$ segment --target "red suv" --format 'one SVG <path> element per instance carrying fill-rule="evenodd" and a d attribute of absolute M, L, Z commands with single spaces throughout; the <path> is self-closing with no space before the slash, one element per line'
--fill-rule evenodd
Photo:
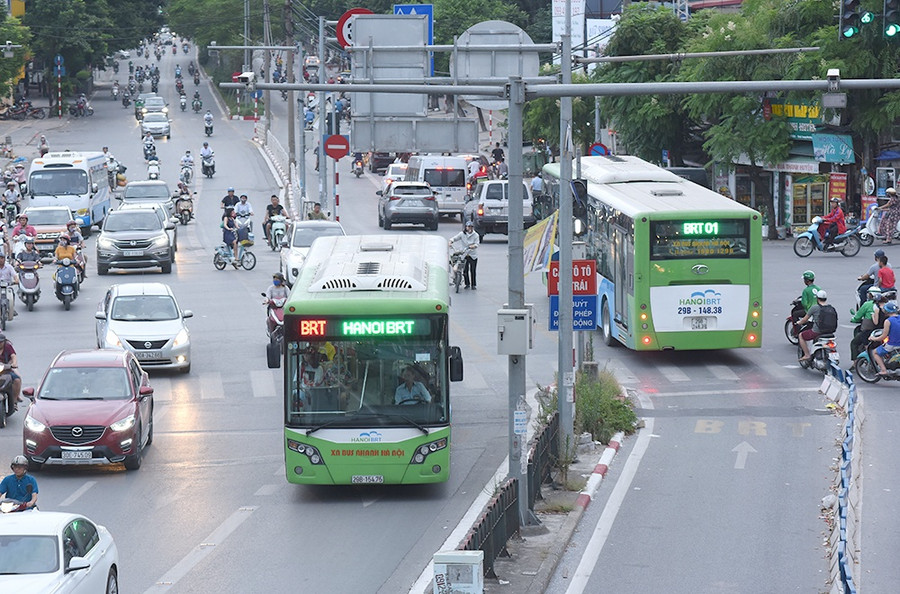
<path fill-rule="evenodd" d="M 130 351 L 107 349 L 63 351 L 55 358 L 46 373 L 36 394 L 33 387 L 22 390 L 31 400 L 24 422 L 24 451 L 33 470 L 40 469 L 44 464 L 59 465 L 80 465 L 124 462 L 126 470 L 135 470 L 141 467 L 143 449 L 153 442 L 153 389 L 135 357 Z"/>

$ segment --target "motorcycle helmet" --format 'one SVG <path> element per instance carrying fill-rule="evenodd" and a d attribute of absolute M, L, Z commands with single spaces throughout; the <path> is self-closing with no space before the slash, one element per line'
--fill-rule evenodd
<path fill-rule="evenodd" d="M 58 239 L 58 242 L 62 245 L 66 245 L 70 242 L 68 237 L 64 235 L 60 235 Z"/>
<path fill-rule="evenodd" d="M 15 466 L 27 466 L 28 462 L 27 458 L 23 455 L 17 455 L 11 460 L 10 467 L 12 468 Z"/>
<path fill-rule="evenodd" d="M 66 227 L 76 226 L 77 224 L 75 220 L 70 220 L 66 223 Z"/>
<path fill-rule="evenodd" d="M 884 305 L 883 310 L 885 313 L 892 314 L 898 313 L 900 310 L 900 306 L 894 301 L 890 301 Z"/>
<path fill-rule="evenodd" d="M 874 253 L 874 257 L 877 258 L 879 258 L 885 255 L 885 254 L 884 250 L 880 249 L 877 249 Z"/>
<path fill-rule="evenodd" d="M 208 147 L 208 142 L 204 142 L 203 145 L 203 147 Z"/>
<path fill-rule="evenodd" d="M 895 189 L 896 188 L 890 187 L 885 190 L 886 194 L 895 194 L 897 193 Z"/>
<path fill-rule="evenodd" d="M 867 294 L 870 295 L 873 300 L 877 299 L 878 297 L 882 295 L 882 292 L 880 288 L 875 286 L 871 286 L 867 291 Z"/>
<path fill-rule="evenodd" d="M 811 281 L 815 280 L 815 274 L 812 270 L 807 270 L 803 272 L 802 276 L 804 280 L 809 280 Z"/>
<path fill-rule="evenodd" d="M 473 221 L 469 220 L 468 220 L 465 225 L 466 228 L 474 228 L 474 224 Z"/>
<path fill-rule="evenodd" d="M 284 281 L 285 279 L 284 275 L 280 272 L 276 272 L 278 273 L 274 273 L 272 278 L 274 279 L 278 279 L 279 280 Z"/>

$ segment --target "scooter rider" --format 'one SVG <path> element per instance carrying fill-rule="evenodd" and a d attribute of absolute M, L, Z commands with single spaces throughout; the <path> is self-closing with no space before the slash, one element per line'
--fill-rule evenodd
<path fill-rule="evenodd" d="M 191 154 L 190 150 L 186 150 L 185 154 L 181 157 L 181 167 L 187 166 L 193 169 L 194 162 L 193 157 Z"/>
<path fill-rule="evenodd" d="M 18 222 L 11 234 L 13 241 L 20 235 L 24 234 L 25 236 L 36 237 L 37 235 L 36 229 L 32 226 L 28 224 L 28 214 L 22 213 L 17 218 Z"/>
<path fill-rule="evenodd" d="M 199 153 L 201 158 L 202 159 L 213 156 L 213 150 L 209 146 L 209 142 L 203 142 L 203 145 Z"/>
<path fill-rule="evenodd" d="M 803 357 L 799 360 L 807 361 L 811 359 L 810 350 L 808 341 L 813 341 L 821 335 L 822 333 L 819 327 L 819 314 L 823 306 L 826 306 L 827 294 L 825 290 L 818 290 L 816 294 L 816 304 L 809 308 L 806 315 L 797 322 L 801 326 L 812 319 L 813 324 L 811 328 L 803 331 L 800 335 L 799 344 L 803 353 Z"/>
<path fill-rule="evenodd" d="M 70 245 L 77 249 L 84 249 L 84 240 L 79 230 L 77 222 L 74 220 L 69 220 L 67 223 L 67 234 Z"/>
<path fill-rule="evenodd" d="M 204 122 L 207 127 L 211 127 L 213 124 L 214 117 L 209 108 L 204 115 Z M 199 98 L 199 94 L 195 92 L 195 98 Z"/>
<path fill-rule="evenodd" d="M 808 312 L 812 306 L 816 304 L 816 296 L 820 288 L 814 283 L 815 279 L 815 272 L 808 270 L 803 272 L 802 276 L 805 287 L 802 292 L 800 298 L 804 310 Z"/>
<path fill-rule="evenodd" d="M 233 210 L 234 206 L 238 203 L 239 199 L 235 194 L 235 190 L 234 187 L 229 187 L 226 194 L 221 201 L 221 208 L 226 211 Z"/>
<path fill-rule="evenodd" d="M 887 343 L 879 345 L 873 352 L 873 358 L 879 369 L 878 374 L 883 375 L 887 374 L 884 358 L 890 353 L 900 348 L 900 319 L 897 318 L 897 314 L 900 310 L 896 302 L 891 301 L 886 304 L 883 309 L 886 315 L 888 316 L 884 323 L 882 336 L 877 340 L 880 341 L 887 335 Z"/>
<path fill-rule="evenodd" d="M 12 265 L 8 263 L 5 254 L 0 254 L 0 281 L 8 283 L 9 320 L 11 320 L 17 313 L 15 310 L 15 294 L 14 285 L 18 285 L 19 281 L 18 275 Z"/>
<path fill-rule="evenodd" d="M 248 200 L 248 196 L 245 194 L 241 194 L 239 202 L 234 205 L 234 210 L 238 218 L 248 218 L 253 216 L 253 210 Z"/>
<path fill-rule="evenodd" d="M 271 226 L 271 217 L 277 215 L 284 215 L 284 208 L 280 203 L 279 197 L 276 195 L 272 195 L 270 199 L 270 204 L 266 206 L 266 211 L 263 223 L 264 234 L 267 242 L 269 238 Z"/>
<path fill-rule="evenodd" d="M 867 272 L 859 276 L 857 279 L 862 282 L 858 289 L 859 302 L 861 303 L 865 301 L 869 288 L 875 285 L 878 274 L 879 266 L 879 258 L 885 255 L 885 252 L 881 249 L 877 249 L 874 253 L 875 262 L 868 268 Z"/>
<path fill-rule="evenodd" d="M 877 307 L 877 300 L 881 295 L 881 290 L 877 287 L 870 287 L 867 294 L 868 298 L 859 308 L 854 314 L 851 319 L 852 323 L 859 324 L 859 328 L 855 333 L 850 345 L 851 349 L 851 358 L 854 360 L 863 349 L 868 340 L 871 333 L 877 326 L 877 321 L 874 317 Z"/>
<path fill-rule="evenodd" d="M 25 250 L 15 255 L 15 259 L 19 262 L 41 262 L 41 256 L 39 251 L 35 247 L 34 238 L 29 237 L 25 241 Z"/>
<path fill-rule="evenodd" d="M 285 284 L 285 279 L 282 273 L 279 272 L 272 275 L 272 285 L 267 288 L 266 293 L 266 299 L 265 304 L 269 305 L 272 300 L 282 298 L 286 299 L 289 295 L 289 291 Z"/>
<path fill-rule="evenodd" d="M 823 223 L 819 230 L 821 236 L 824 241 L 824 247 L 826 248 L 831 245 L 835 237 L 846 232 L 846 226 L 844 214 L 841 205 L 840 198 L 834 197 L 830 201 L 833 208 L 823 219 Z"/>
<path fill-rule="evenodd" d="M 27 474 L 28 462 L 27 458 L 22 455 L 17 455 L 12 459 L 10 467 L 14 474 L 6 476 L 0 483 L 0 498 L 8 498 L 25 503 L 25 509 L 31 509 L 36 507 L 38 495 L 38 485 L 36 480 L 31 476 Z"/>
<path fill-rule="evenodd" d="M 15 205 L 17 216 L 20 211 L 21 194 L 19 192 L 17 182 L 11 180 L 7 183 L 7 187 L 2 196 L 4 207 L 10 204 Z"/>

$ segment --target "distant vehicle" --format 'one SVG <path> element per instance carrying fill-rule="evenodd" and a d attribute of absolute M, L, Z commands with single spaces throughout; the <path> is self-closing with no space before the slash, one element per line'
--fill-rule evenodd
<path fill-rule="evenodd" d="M 378 224 L 388 231 L 396 224 L 423 224 L 427 230 L 437 230 L 439 221 L 438 204 L 433 190 L 427 183 L 402 181 L 392 183 L 386 193 L 379 191 L 378 214 Z"/>
<path fill-rule="evenodd" d="M 38 389 L 26 388 L 22 392 L 32 400 L 26 415 L 23 432 L 24 450 L 30 466 L 36 470 L 45 465 L 74 465 L 124 463 L 127 470 L 136 470 L 141 467 L 143 449 L 151 444 L 153 439 L 153 391 L 147 376 L 133 354 L 126 350 L 63 350 L 51 363 Z"/>
<path fill-rule="evenodd" d="M 193 316 L 191 310 L 181 310 L 170 287 L 164 283 L 148 282 L 114 284 L 107 291 L 95 315 L 96 323 L 95 331 L 98 348 L 119 348 L 132 351 L 143 367 L 173 368 L 188 374 L 191 368 L 190 335 L 184 320 Z"/>
<path fill-rule="evenodd" d="M 109 171 L 106 155 L 101 152 L 50 152 L 32 161 L 28 177 L 28 192 L 30 197 L 29 206 L 65 206 L 71 209 L 78 219 L 82 234 L 87 237 L 91 234 L 91 225 L 100 225 L 110 207 L 111 188 Z"/>
<path fill-rule="evenodd" d="M 131 56 L 130 52 L 126 50 L 119 50 L 117 53 L 117 57 L 120 59 L 129 59 Z"/>
<path fill-rule="evenodd" d="M 376 173 L 384 173 L 389 165 L 395 161 L 396 157 L 394 153 L 386 152 L 373 152 L 369 154 L 369 167 L 371 172 Z"/>
<path fill-rule="evenodd" d="M 40 252 L 42 257 L 48 257 L 53 255 L 59 235 L 67 231 L 67 221 L 76 219 L 68 206 L 44 206 L 42 207 L 30 207 L 22 211 L 29 216 L 28 224 L 35 227 L 36 234 L 35 241 L 35 248 Z"/>
<path fill-rule="evenodd" d="M 68 594 L 94 594 L 99 592 L 118 593 L 119 561 L 117 548 L 113 538 L 106 528 L 78 514 L 48 511 L 30 512 L 5 514 L 0 523 L 0 579 L 0 590 L 7 592 L 64 592 Z"/>
<path fill-rule="evenodd" d="M 141 136 L 145 135 L 148 132 L 155 137 L 160 137 L 164 136 L 169 140 L 171 137 L 171 123 L 166 113 L 159 112 L 145 114 L 141 122 Z"/>
<path fill-rule="evenodd" d="M 174 217 L 176 214 L 174 201 L 171 193 L 166 183 L 161 180 L 146 180 L 144 181 L 133 181 L 126 184 L 125 188 L 120 198 L 124 203 L 139 202 L 143 203 L 154 202 L 163 204 L 170 217 Z"/>
<path fill-rule="evenodd" d="M 408 165 L 405 163 L 391 163 L 387 168 L 382 179 L 381 192 L 386 191 L 388 186 L 394 181 L 403 181 Z"/>
<path fill-rule="evenodd" d="M 144 102 L 144 107 L 142 108 L 142 112 L 145 116 L 150 113 L 160 112 L 164 114 L 168 112 L 167 104 L 164 98 L 156 96 L 152 96 L 147 98 Z"/>
<path fill-rule="evenodd" d="M 464 210 L 464 218 L 463 229 L 467 221 L 472 221 L 474 230 L 481 240 L 488 233 L 508 234 L 509 204 L 509 180 L 486 180 L 477 184 L 474 194 L 467 201 Z M 530 189 L 527 184 L 523 183 L 523 224 L 526 229 L 535 223 L 535 218 L 533 214 L 533 203 Z"/>
<path fill-rule="evenodd" d="M 436 155 L 417 155 L 410 158 L 404 181 L 425 182 L 436 192 L 438 206 L 441 215 L 462 216 L 467 191 L 466 184 L 466 161 L 461 157 L 455 157 Z"/>
<path fill-rule="evenodd" d="M 313 220 L 311 221 L 297 221 L 292 224 L 287 236 L 290 244 L 280 250 L 281 271 L 285 278 L 288 285 L 292 286 L 297 277 L 312 243 L 319 237 L 336 236 L 346 235 L 340 223 L 332 221 Z"/>

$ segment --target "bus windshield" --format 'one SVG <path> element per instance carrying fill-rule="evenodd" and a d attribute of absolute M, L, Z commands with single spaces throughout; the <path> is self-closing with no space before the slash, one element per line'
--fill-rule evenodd
<path fill-rule="evenodd" d="M 86 171 L 78 169 L 70 169 L 45 169 L 33 172 L 30 177 L 29 189 L 32 194 L 41 195 L 72 195 L 88 193 L 88 177 Z"/>
<path fill-rule="evenodd" d="M 701 257 L 714 258 L 749 258 L 749 225 L 747 219 L 720 219 L 716 220 L 675 220 L 651 222 L 650 241 L 651 245 L 650 260 L 680 259 Z"/>
<path fill-rule="evenodd" d="M 445 381 L 446 346 L 443 341 L 435 341 L 428 338 L 407 337 L 401 340 L 352 340 L 328 342 L 288 342 L 286 359 L 287 421 L 288 426 L 319 427 L 383 427 L 446 423 L 448 419 L 447 387 Z"/>

